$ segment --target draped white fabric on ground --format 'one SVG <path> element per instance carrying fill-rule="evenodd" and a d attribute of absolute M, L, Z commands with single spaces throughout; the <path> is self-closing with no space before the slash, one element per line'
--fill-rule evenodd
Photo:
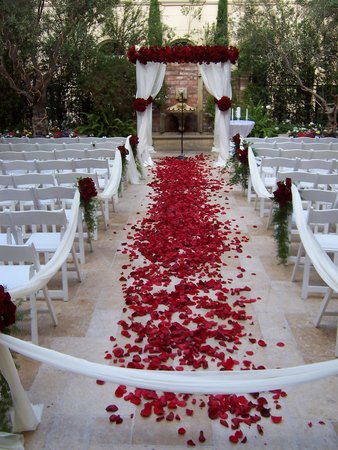
<path fill-rule="evenodd" d="M 165 64 L 149 62 L 146 64 L 141 64 L 138 60 L 136 63 L 136 74 L 137 88 L 136 97 L 141 98 L 148 99 L 150 96 L 155 98 L 162 86 L 165 74 L 166 68 Z M 153 162 L 150 154 L 154 152 L 152 144 L 152 105 L 150 104 L 144 112 L 137 112 L 137 134 L 139 139 L 138 150 L 140 159 L 143 164 L 151 166 Z"/>
<path fill-rule="evenodd" d="M 200 71 L 205 85 L 209 93 L 214 96 L 218 100 L 224 96 L 232 97 L 231 82 L 231 65 L 230 61 L 221 63 L 200 64 Z M 216 165 L 223 166 L 229 157 L 230 139 L 233 136 L 230 136 L 230 109 L 227 111 L 221 111 L 216 104 L 215 109 L 214 140 L 214 145 L 212 150 L 219 153 Z"/>

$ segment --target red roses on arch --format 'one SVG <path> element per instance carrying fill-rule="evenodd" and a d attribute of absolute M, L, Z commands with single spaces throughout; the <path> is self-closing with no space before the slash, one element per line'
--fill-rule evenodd
<path fill-rule="evenodd" d="M 134 109 L 138 112 L 144 112 L 151 103 L 152 103 L 153 99 L 150 95 L 147 99 L 146 99 L 139 97 L 134 99 L 133 104 Z"/>
<path fill-rule="evenodd" d="M 228 111 L 231 107 L 232 103 L 230 98 L 227 96 L 223 96 L 218 100 L 215 98 L 214 97 L 215 105 L 216 103 L 220 111 Z"/>

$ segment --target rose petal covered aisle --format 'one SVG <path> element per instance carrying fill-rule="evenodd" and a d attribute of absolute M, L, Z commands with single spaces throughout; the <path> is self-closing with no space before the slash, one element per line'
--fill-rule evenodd
<path fill-rule="evenodd" d="M 123 317 L 119 322 L 121 332 L 116 336 L 111 336 L 112 346 L 106 353 L 106 358 L 123 367 L 158 370 L 250 370 L 265 368 L 254 360 L 255 349 L 267 345 L 263 339 L 255 337 L 253 319 L 247 310 L 249 305 L 257 301 L 246 281 L 246 270 L 238 264 L 228 269 L 229 261 L 238 259 L 248 238 L 239 231 L 236 224 L 228 218 L 221 190 L 225 188 L 223 179 L 213 177 L 205 158 L 201 156 L 184 160 L 167 158 L 157 165 L 151 185 L 154 192 L 151 197 L 152 202 L 145 218 L 131 228 L 128 237 L 130 244 L 122 252 L 129 254 L 131 263 L 123 266 L 122 282 L 126 305 Z M 208 437 L 203 429 L 196 435 L 189 435 L 181 425 L 189 416 L 193 422 L 195 413 L 203 413 L 211 420 L 215 420 L 228 430 L 224 432 L 224 437 L 234 443 L 247 441 L 246 432 L 247 427 L 254 427 L 259 435 L 264 433 L 264 421 L 269 420 L 276 424 L 282 421 L 280 398 L 287 395 L 282 391 L 276 391 L 265 396 L 255 393 L 248 396 L 240 395 L 214 395 L 204 396 L 158 392 L 141 389 L 130 390 L 125 386 L 119 386 L 115 392 L 115 396 L 138 406 L 136 413 L 143 417 L 150 417 L 153 422 L 173 422 L 172 432 L 182 436 L 182 444 L 193 445 L 197 442 L 204 442 Z M 118 407 L 113 403 L 107 407 L 111 421 L 119 425 L 124 420 L 118 413 Z M 122 345 L 119 334 L 125 338 Z"/>

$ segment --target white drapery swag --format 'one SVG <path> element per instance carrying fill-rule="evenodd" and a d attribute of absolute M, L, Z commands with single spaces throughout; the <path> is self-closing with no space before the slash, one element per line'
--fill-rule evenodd
<path fill-rule="evenodd" d="M 138 60 L 136 63 L 136 74 L 137 88 L 136 97 L 147 99 L 151 96 L 151 97 L 155 98 L 161 88 L 164 79 L 166 68 L 165 64 L 161 63 L 147 62 L 147 64 L 141 64 Z M 140 161 L 146 166 L 154 165 L 150 154 L 154 152 L 154 149 L 152 145 L 152 107 L 150 104 L 144 112 L 137 112 L 137 134 L 139 139 L 138 150 Z"/>
<path fill-rule="evenodd" d="M 219 63 L 201 64 L 200 67 L 201 76 L 208 92 L 218 100 L 224 96 L 232 97 L 231 82 L 231 65 L 230 61 Z M 230 130 L 230 109 L 227 111 L 220 111 L 217 105 L 215 105 L 214 141 L 212 151 L 218 152 L 218 159 L 215 164 L 218 166 L 224 166 L 229 156 L 230 140 L 229 132 Z"/>

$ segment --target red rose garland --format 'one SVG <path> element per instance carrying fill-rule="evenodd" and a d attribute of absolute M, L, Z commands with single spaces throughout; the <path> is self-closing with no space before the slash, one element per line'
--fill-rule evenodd
<path fill-rule="evenodd" d="M 239 369 L 243 370 L 265 368 L 254 364 L 248 358 L 254 351 L 247 351 L 244 360 L 235 356 L 244 340 L 248 345 L 267 346 L 264 341 L 253 338 L 250 332 L 245 332 L 245 324 L 253 320 L 245 311 L 247 305 L 257 300 L 250 297 L 250 288 L 243 283 L 241 287 L 232 287 L 233 279 L 225 279 L 221 271 L 226 264 L 222 261 L 224 253 L 233 252 L 243 253 L 242 244 L 248 239 L 237 232 L 233 233 L 230 220 L 219 220 L 217 216 L 225 213 L 225 208 L 214 202 L 209 202 L 223 186 L 221 180 L 210 180 L 206 160 L 202 156 L 181 161 L 174 158 L 167 158 L 156 165 L 156 176 L 151 185 L 154 191 L 153 200 L 146 217 L 132 228 L 128 236 L 133 242 L 122 251 L 129 254 L 131 263 L 123 266 L 123 273 L 120 279 L 125 297 L 125 317 L 118 322 L 121 334 L 128 342 L 124 345 L 119 344 L 115 337 L 111 336 L 112 348 L 106 351 L 105 358 L 120 366 L 139 369 L 164 370 L 203 370 L 209 367 L 227 370 Z M 205 410 L 209 418 L 232 430 L 228 437 L 231 442 L 245 442 L 246 438 L 240 429 L 242 424 L 257 426 L 258 433 L 263 433 L 263 427 L 258 423 L 264 418 L 271 418 L 272 422 L 281 422 L 281 416 L 274 414 L 266 399 L 257 393 L 250 396 L 230 395 L 210 395 L 194 396 L 187 394 L 162 393 L 138 388 L 130 390 L 120 384 L 114 395 L 139 407 L 139 414 L 143 417 L 155 416 L 157 422 L 164 420 L 178 424 L 184 417 L 193 416 L 196 408 Z M 106 407 L 111 423 L 119 424 L 123 422 L 116 405 L 112 404 Z M 286 394 L 278 390 L 273 395 L 275 410 L 280 408 L 278 399 Z M 243 279 L 246 270 L 238 266 L 237 279 Z M 203 443 L 206 439 L 202 429 L 196 439 Z M 183 437 L 186 433 L 184 427 L 178 427 L 177 433 Z M 194 445 L 194 439 L 187 439 L 187 445 Z"/>
<path fill-rule="evenodd" d="M 239 51 L 236 47 L 230 46 L 215 45 L 213 46 L 206 45 L 204 46 L 178 45 L 176 46 L 167 46 L 163 47 L 159 46 L 142 47 L 137 50 L 135 46 L 130 47 L 128 53 L 128 57 L 131 62 L 135 64 L 138 61 L 143 64 L 147 64 L 147 62 L 166 63 L 192 63 L 205 64 L 224 62 L 230 61 L 234 65 L 239 57 Z"/>
<path fill-rule="evenodd" d="M 229 110 L 230 109 L 232 104 L 231 99 L 227 96 L 222 96 L 218 101 L 215 97 L 214 99 L 215 105 L 216 103 L 220 111 L 224 112 Z"/>
<path fill-rule="evenodd" d="M 292 181 L 289 177 L 284 181 L 279 181 L 277 184 L 277 188 L 273 193 L 274 197 L 273 200 L 274 205 L 273 206 L 272 223 L 274 227 L 273 235 L 277 244 L 277 256 L 280 264 L 286 265 L 288 261 L 290 240 L 289 225 L 289 219 L 293 211 L 292 202 L 292 190 L 291 192 Z"/>

